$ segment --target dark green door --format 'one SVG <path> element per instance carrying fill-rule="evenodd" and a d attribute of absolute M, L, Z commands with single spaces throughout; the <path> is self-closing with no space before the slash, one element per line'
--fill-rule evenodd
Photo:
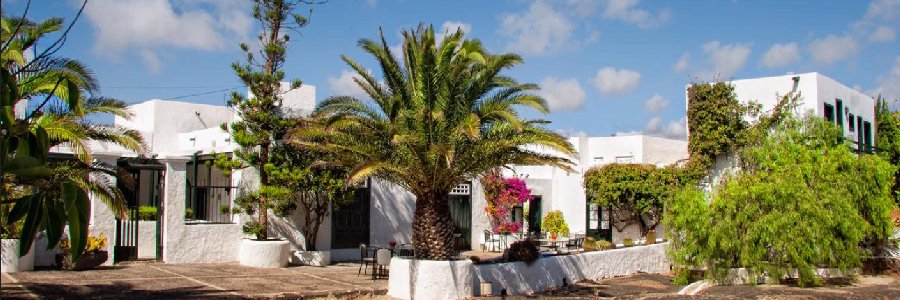
<path fill-rule="evenodd" d="M 598 240 L 603 239 L 609 241 L 612 239 L 612 231 L 610 225 L 609 211 L 595 204 L 588 203 L 586 206 L 587 211 L 586 216 L 586 235 L 591 236 Z"/>
<path fill-rule="evenodd" d="M 457 240 L 457 249 L 467 250 L 472 248 L 470 247 L 471 233 L 471 216 L 472 212 L 470 195 L 465 195 L 451 194 L 449 197 L 449 204 L 452 218 L 455 228 L 455 234 L 459 234 L 461 235 Z"/>
<path fill-rule="evenodd" d="M 369 238 L 370 198 L 370 191 L 368 183 L 367 185 L 356 189 L 354 202 L 339 206 L 333 207 L 332 222 L 332 249 L 356 248 L 362 243 L 369 244 Z"/>
<path fill-rule="evenodd" d="M 529 202 L 529 210 L 527 215 L 528 225 L 527 232 L 533 236 L 535 236 L 541 233 L 542 211 L 541 200 L 541 196 L 534 196 Z"/>

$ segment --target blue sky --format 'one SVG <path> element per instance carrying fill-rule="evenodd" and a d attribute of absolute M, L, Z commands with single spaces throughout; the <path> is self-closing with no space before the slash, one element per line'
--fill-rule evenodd
<path fill-rule="evenodd" d="M 310 25 L 293 36 L 285 72 L 317 87 L 317 100 L 336 94 L 357 94 L 349 69 L 338 57 L 346 54 L 374 69 L 374 63 L 355 46 L 359 38 L 376 38 L 381 27 L 392 45 L 399 45 L 399 31 L 423 23 L 442 29 L 462 28 L 470 38 L 480 39 L 491 52 L 513 51 L 524 56 L 525 64 L 508 72 L 521 81 L 539 84 L 553 111 L 546 118 L 552 121 L 551 127 L 569 134 L 608 135 L 613 133 L 638 132 L 675 137 L 684 137 L 684 86 L 692 80 L 746 78 L 816 71 L 872 95 L 882 93 L 893 99 L 900 99 L 900 47 L 896 31 L 900 30 L 900 0 L 850 1 L 762 1 L 732 0 L 658 1 L 622 0 L 490 1 L 336 0 L 313 8 Z M 237 45 L 240 41 L 254 41 L 257 30 L 249 14 L 248 0 L 90 0 L 85 13 L 75 26 L 60 55 L 80 59 L 94 70 L 101 84 L 101 94 L 134 103 L 150 99 L 183 97 L 182 101 L 224 105 L 226 89 L 242 89 L 229 64 L 242 58 Z M 71 20 L 81 0 L 34 0 L 29 16 L 35 20 L 57 15 Z M 26 0 L 2 0 L 4 14 L 21 14 Z"/>

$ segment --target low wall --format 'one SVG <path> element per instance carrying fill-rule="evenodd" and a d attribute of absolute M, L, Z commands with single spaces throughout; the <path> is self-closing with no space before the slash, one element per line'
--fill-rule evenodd
<path fill-rule="evenodd" d="M 423 261 L 395 258 L 391 262 L 388 295 L 399 299 L 462 299 L 482 294 L 480 282 L 492 282 L 492 295 L 500 295 L 503 290 L 509 295 L 530 294 L 587 279 L 598 279 L 639 273 L 666 273 L 670 271 L 670 263 L 664 253 L 668 243 L 660 244 L 591 252 L 579 254 L 547 257 L 542 258 L 530 265 L 520 262 L 478 265 L 474 265 L 469 261 Z"/>
<path fill-rule="evenodd" d="M 139 221 L 138 228 L 138 258 L 143 259 L 155 259 L 157 250 L 157 221 Z"/>

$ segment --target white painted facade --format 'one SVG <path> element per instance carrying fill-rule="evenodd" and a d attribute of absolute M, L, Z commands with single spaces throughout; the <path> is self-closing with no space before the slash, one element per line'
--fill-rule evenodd
<path fill-rule="evenodd" d="M 876 131 L 875 124 L 875 99 L 819 73 L 812 72 L 800 74 L 790 74 L 777 76 L 736 80 L 728 82 L 734 86 L 734 90 L 738 100 L 742 103 L 755 102 L 761 104 L 763 113 L 770 113 L 781 97 L 791 93 L 800 95 L 800 100 L 793 114 L 798 115 L 809 114 L 831 120 L 841 126 L 845 137 L 855 143 L 861 142 L 873 148 Z M 721 181 L 723 175 L 735 171 L 736 157 L 729 153 L 717 157 L 707 179 L 704 183 L 704 187 L 708 192 Z M 687 104 L 687 91 L 684 98 Z M 828 113 L 829 108 L 834 112 Z"/>

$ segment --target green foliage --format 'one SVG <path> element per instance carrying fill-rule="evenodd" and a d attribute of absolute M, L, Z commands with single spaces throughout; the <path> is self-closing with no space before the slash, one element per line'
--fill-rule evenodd
<path fill-rule="evenodd" d="M 158 211 L 157 207 L 153 206 L 139 206 L 138 209 L 138 219 L 144 221 L 156 221 L 158 216 Z"/>
<path fill-rule="evenodd" d="M 453 255 L 453 226 L 447 199 L 450 191 L 459 184 L 470 180 L 493 168 L 509 165 L 550 165 L 569 170 L 572 164 L 567 157 L 575 151 L 565 138 L 544 127 L 546 121 L 523 118 L 524 109 L 531 108 L 542 114 L 548 111 L 547 102 L 533 92 L 537 85 L 519 82 L 503 72 L 523 62 L 520 56 L 507 53 L 489 54 L 478 40 L 464 39 L 461 31 L 449 33 L 439 42 L 432 27 L 421 26 L 414 30 L 404 31 L 402 53 L 394 53 L 382 34 L 378 40 L 363 39 L 358 43 L 364 52 L 373 56 L 380 70 L 372 73 L 356 61 L 346 56 L 341 57 L 359 76 L 358 84 L 371 101 L 347 96 L 334 96 L 320 103 L 315 114 L 318 122 L 296 129 L 291 136 L 293 144 L 329 155 L 325 164 L 347 166 L 350 185 L 375 177 L 393 183 L 411 192 L 417 198 L 413 226 L 413 241 L 418 258 L 445 260 Z M 542 149 L 552 149 L 564 157 L 548 155 Z M 379 74 L 384 77 L 380 80 L 372 74 Z"/>
<path fill-rule="evenodd" d="M 601 240 L 597 240 L 595 243 L 595 247 L 598 249 L 602 250 L 606 250 L 615 248 L 615 245 L 613 244 L 609 241 L 602 239 Z"/>
<path fill-rule="evenodd" d="M 36 232 L 46 229 L 49 249 L 58 244 L 67 224 L 71 241 L 70 254 L 75 261 L 80 256 L 87 243 L 87 225 L 90 212 L 89 193 L 109 206 L 118 216 L 123 217 L 125 212 L 121 192 L 109 178 L 117 174 L 116 168 L 93 162 L 84 145 L 87 139 L 113 142 L 129 149 L 141 149 L 140 138 L 137 132 L 93 124 L 85 120 L 93 113 L 108 113 L 128 117 L 122 102 L 103 98 L 85 98 L 98 90 L 98 84 L 90 70 L 76 60 L 54 56 L 63 44 L 68 28 L 54 40 L 46 40 L 47 36 L 63 29 L 63 19 L 53 18 L 40 22 L 34 22 L 25 18 L 10 18 L 5 16 L 0 19 L 0 44 L 3 48 L 0 59 L 0 130 L 4 131 L 0 139 L 0 166 L 4 182 L 0 196 L 4 235 L 10 235 L 9 229 L 17 229 L 19 223 L 20 254 L 28 253 Z M 49 149 L 62 143 L 70 143 L 78 162 L 48 162 Z M 25 99 L 35 100 L 37 105 L 30 107 L 24 118 L 15 116 L 14 107 Z M 33 51 L 34 55 L 29 61 L 25 59 L 24 51 Z"/>
<path fill-rule="evenodd" d="M 688 149 L 692 159 L 704 160 L 708 163 L 718 155 L 738 148 L 746 143 L 745 130 L 751 127 L 745 116 L 757 114 L 759 110 L 759 105 L 753 104 L 741 104 L 737 98 L 732 85 L 721 82 L 713 83 L 693 83 L 687 88 L 688 100 L 687 109 L 688 129 L 690 133 L 689 138 Z"/>
<path fill-rule="evenodd" d="M 540 258 L 540 252 L 536 244 L 530 240 L 525 240 L 523 241 L 518 241 L 511 244 L 504 252 L 504 258 L 509 262 L 521 261 L 528 265 L 530 265 Z"/>
<path fill-rule="evenodd" d="M 557 210 L 553 210 L 548 212 L 544 217 L 542 221 L 541 228 L 546 232 L 557 235 L 564 236 L 569 236 L 569 229 L 561 211 Z"/>
<path fill-rule="evenodd" d="M 627 238 L 623 239 L 623 246 L 626 247 L 630 247 L 634 246 L 634 242 L 632 238 L 628 237 L 630 238 Z"/>
<path fill-rule="evenodd" d="M 875 114 L 876 120 L 876 129 L 875 144 L 878 155 L 896 167 L 900 167 L 900 111 L 890 112 L 887 100 L 879 97 L 876 104 Z M 900 168 L 894 173 L 894 181 L 893 194 L 895 202 L 900 206 Z"/>
<path fill-rule="evenodd" d="M 258 236 L 261 232 L 266 230 L 266 227 L 258 222 L 253 220 L 244 223 L 242 227 L 242 231 L 246 234 L 254 235 Z"/>
<path fill-rule="evenodd" d="M 636 221 L 640 226 L 642 235 L 646 235 L 647 231 L 655 229 L 659 223 L 664 204 L 671 198 L 674 191 L 685 185 L 690 184 L 696 185 L 703 173 L 690 166 L 683 166 L 673 165 L 663 168 L 647 164 L 609 164 L 587 170 L 584 176 L 584 184 L 586 192 L 595 204 L 613 209 L 613 225 L 621 232 L 625 226 Z"/>
<path fill-rule="evenodd" d="M 746 268 L 753 275 L 767 274 L 771 278 L 779 279 L 798 269 L 800 285 L 817 284 L 812 271 L 819 266 L 845 270 L 861 266 L 861 257 L 867 254 L 862 246 L 887 236 L 891 228 L 889 215 L 894 206 L 890 193 L 892 166 L 876 156 L 856 156 L 834 125 L 815 117 L 796 118 L 789 116 L 773 127 L 768 136 L 742 150 L 743 169 L 717 187 L 708 206 L 703 193 L 692 187 L 681 190 L 667 208 L 664 220 L 672 247 L 670 253 L 674 265 L 680 269 L 706 268 L 709 278 L 720 280 L 726 277 L 729 268 Z M 682 271 L 676 272 L 684 277 L 691 273 Z"/>
<path fill-rule="evenodd" d="M 273 208 L 279 217 L 288 214 L 296 205 L 289 201 L 291 190 L 271 185 L 269 172 L 275 167 L 272 161 L 273 149 L 279 145 L 287 130 L 297 125 L 298 120 L 287 117 L 282 105 L 282 89 L 281 82 L 285 77 L 285 73 L 282 69 L 286 61 L 287 48 L 290 37 L 288 31 L 297 31 L 307 25 L 307 18 L 292 12 L 299 6 L 307 4 L 304 0 L 257 0 L 253 8 L 253 16 L 260 24 L 264 31 L 259 34 L 259 60 L 248 45 L 241 43 L 240 48 L 245 53 L 246 63 L 232 63 L 232 68 L 237 76 L 247 87 L 253 97 L 248 97 L 238 92 L 233 92 L 227 103 L 237 111 L 238 120 L 229 124 L 222 124 L 222 129 L 230 132 L 232 139 L 241 147 L 233 152 L 236 159 L 231 160 L 219 155 L 214 163 L 228 175 L 232 170 L 249 166 L 260 174 L 260 190 L 252 193 L 242 200 L 254 198 L 258 201 L 258 207 L 251 209 L 247 207 L 249 203 L 245 201 L 240 206 L 247 212 L 258 212 L 256 225 L 249 226 L 258 239 L 267 239 L 268 215 L 267 208 Z M 302 83 L 298 80 L 294 80 L 288 89 L 298 89 Z"/>
<path fill-rule="evenodd" d="M 192 208 L 186 208 L 184 212 L 184 218 L 187 219 L 192 219 L 193 217 L 193 212 Z"/>
<path fill-rule="evenodd" d="M 583 240 L 582 245 L 582 247 L 584 251 L 594 251 L 598 250 L 597 241 L 594 237 L 587 237 Z"/>

